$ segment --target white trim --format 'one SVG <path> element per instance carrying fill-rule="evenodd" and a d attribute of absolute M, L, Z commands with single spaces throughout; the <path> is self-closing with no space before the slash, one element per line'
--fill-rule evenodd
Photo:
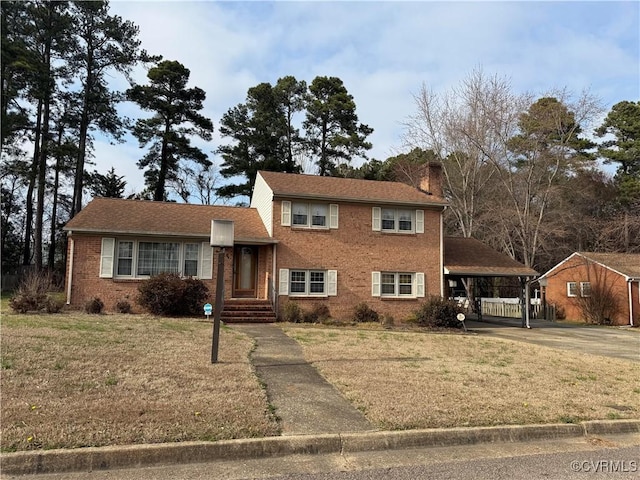
<path fill-rule="evenodd" d="M 339 208 L 338 204 L 330 204 L 329 207 L 329 228 L 332 229 L 338 229 L 338 216 Z"/>
<path fill-rule="evenodd" d="M 279 279 L 278 277 L 279 285 L 279 295 L 289 295 L 289 269 L 280 269 L 279 272 Z"/>
<path fill-rule="evenodd" d="M 381 272 L 377 271 L 373 271 L 372 274 L 372 296 L 375 297 L 380 297 L 381 293 Z"/>
<path fill-rule="evenodd" d="M 379 207 L 372 207 L 372 230 L 375 231 L 381 231 L 381 208 Z"/>
<path fill-rule="evenodd" d="M 425 274 L 422 272 L 417 272 L 415 275 L 415 283 L 416 289 L 415 296 L 419 298 L 421 298 L 425 297 Z"/>
<path fill-rule="evenodd" d="M 101 244 L 101 252 L 100 263 L 99 278 L 113 278 L 114 261 L 115 247 L 115 238 L 111 237 L 103 237 Z"/>
<path fill-rule="evenodd" d="M 327 296 L 337 296 L 337 270 L 327 270 Z"/>
<path fill-rule="evenodd" d="M 199 269 L 199 279 L 213 279 L 213 249 L 208 242 L 202 242 L 200 252 L 200 264 L 198 265 Z"/>
<path fill-rule="evenodd" d="M 281 225 L 284 226 L 291 226 L 291 202 L 289 201 L 282 201 L 281 204 Z"/>
<path fill-rule="evenodd" d="M 415 233 L 420 234 L 424 233 L 424 210 L 416 210 L 415 213 Z"/>

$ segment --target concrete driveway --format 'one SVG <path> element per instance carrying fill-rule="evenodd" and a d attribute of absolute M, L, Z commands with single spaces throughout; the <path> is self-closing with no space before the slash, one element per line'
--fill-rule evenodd
<path fill-rule="evenodd" d="M 469 330 L 478 334 L 536 344 L 556 348 L 640 362 L 640 328 L 614 327 L 584 326 L 538 320 L 531 321 L 531 329 L 520 328 L 520 320 L 508 319 L 489 318 L 482 322 L 470 319 L 465 322 Z"/>

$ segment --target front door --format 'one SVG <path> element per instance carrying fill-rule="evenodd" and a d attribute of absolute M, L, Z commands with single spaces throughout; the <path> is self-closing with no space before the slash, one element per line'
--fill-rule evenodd
<path fill-rule="evenodd" d="M 239 245 L 234 247 L 234 286 L 233 297 L 240 298 L 256 298 L 257 284 L 257 268 L 258 246 Z"/>

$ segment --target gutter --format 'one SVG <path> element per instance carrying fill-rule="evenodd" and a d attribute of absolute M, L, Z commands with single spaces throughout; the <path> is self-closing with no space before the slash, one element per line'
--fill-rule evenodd
<path fill-rule="evenodd" d="M 314 194 L 302 194 L 298 193 L 294 194 L 279 194 L 274 191 L 274 198 L 285 199 L 317 200 L 337 202 L 343 201 L 341 202 L 364 204 L 397 205 L 404 206 L 415 209 L 419 206 L 426 207 L 440 207 L 444 209 L 449 204 L 445 201 L 436 201 L 432 202 L 424 201 L 415 201 L 382 199 L 368 199 L 348 197 L 339 197 Z"/>
<path fill-rule="evenodd" d="M 629 313 L 629 324 L 630 326 L 634 326 L 633 317 L 633 306 L 632 287 L 634 279 L 632 278 L 628 278 L 627 283 L 628 287 L 628 291 Z M 639 284 L 639 292 L 640 290 L 640 280 L 638 280 Z"/>

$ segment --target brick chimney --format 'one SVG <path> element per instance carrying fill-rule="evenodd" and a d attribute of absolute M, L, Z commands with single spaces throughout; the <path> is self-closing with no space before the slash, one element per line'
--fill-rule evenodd
<path fill-rule="evenodd" d="M 424 192 L 438 198 L 443 198 L 442 171 L 442 163 L 430 161 L 424 167 L 422 176 L 420 180 L 419 189 Z"/>

